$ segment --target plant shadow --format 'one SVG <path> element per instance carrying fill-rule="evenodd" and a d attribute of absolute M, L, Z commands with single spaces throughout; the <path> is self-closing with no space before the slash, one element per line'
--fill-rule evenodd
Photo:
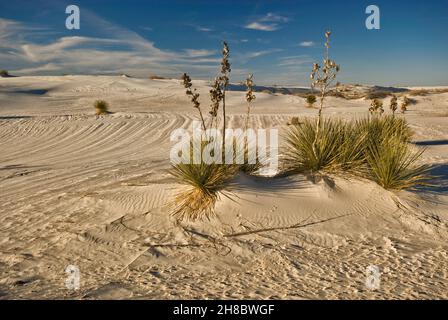
<path fill-rule="evenodd" d="M 413 192 L 421 192 L 429 194 L 448 194 L 448 164 L 438 164 L 440 165 L 435 165 L 430 168 L 428 173 L 432 178 L 428 186 L 418 186 L 414 188 Z"/>
<path fill-rule="evenodd" d="M 432 140 L 420 141 L 412 142 L 416 145 L 421 146 L 435 146 L 444 145 L 448 145 L 448 140 L 444 139 L 446 140 Z"/>

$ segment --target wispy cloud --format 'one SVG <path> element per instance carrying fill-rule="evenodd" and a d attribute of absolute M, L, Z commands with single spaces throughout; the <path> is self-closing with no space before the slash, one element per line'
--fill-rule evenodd
<path fill-rule="evenodd" d="M 198 26 L 195 28 L 199 31 L 204 32 L 211 32 L 214 30 L 211 28 L 206 27 Z"/>
<path fill-rule="evenodd" d="M 203 57 L 215 55 L 217 52 L 218 51 L 214 50 L 196 49 L 185 49 L 184 51 L 186 52 L 189 57 Z"/>
<path fill-rule="evenodd" d="M 252 51 L 241 53 L 236 53 L 234 54 L 235 60 L 239 61 L 239 63 L 244 64 L 245 64 L 251 60 L 251 59 L 255 59 L 264 56 L 276 53 L 283 51 L 284 50 L 279 48 L 276 48 L 272 49 L 256 51 Z"/>
<path fill-rule="evenodd" d="M 306 47 L 312 47 L 316 45 L 316 43 L 312 41 L 304 41 L 300 43 L 299 42 L 299 46 Z"/>
<path fill-rule="evenodd" d="M 313 62 L 313 60 L 310 56 L 304 55 L 297 55 L 295 56 L 288 56 L 280 58 L 279 61 L 278 66 L 283 67 L 299 66 Z"/>
<path fill-rule="evenodd" d="M 109 37 L 95 37 L 77 36 L 61 37 L 42 43 L 30 39 L 37 39 L 40 32 L 47 32 L 47 29 L 34 27 L 20 22 L 0 18 L 0 55 L 2 66 L 19 75 L 32 74 L 57 74 L 76 73 L 87 74 L 110 73 L 127 73 L 139 76 L 146 76 L 151 73 L 157 73 L 174 76 L 186 71 L 194 73 L 195 76 L 202 77 L 208 76 L 212 68 L 217 69 L 216 64 L 220 59 L 213 57 L 217 51 L 201 49 L 186 49 L 178 51 L 158 49 L 152 42 L 132 31 L 115 25 L 95 15 L 84 10 L 84 23 L 91 21 L 95 24 L 95 30 Z"/>
<path fill-rule="evenodd" d="M 267 32 L 275 31 L 281 28 L 281 24 L 289 21 L 289 18 L 276 14 L 272 13 L 269 13 L 264 16 L 257 19 L 245 25 L 245 28 L 248 29 L 264 31 L 269 31 Z"/>

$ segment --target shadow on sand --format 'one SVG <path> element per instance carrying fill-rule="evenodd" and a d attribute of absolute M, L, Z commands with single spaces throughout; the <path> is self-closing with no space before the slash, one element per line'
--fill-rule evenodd
<path fill-rule="evenodd" d="M 0 116 L 0 120 L 11 120 L 26 119 L 33 118 L 30 116 Z"/>
<path fill-rule="evenodd" d="M 441 164 L 439 165 L 435 165 L 430 168 L 429 175 L 434 178 L 430 182 L 430 186 L 422 186 L 416 187 L 414 191 L 419 192 L 429 193 L 436 194 L 448 194 L 448 164 Z"/>
<path fill-rule="evenodd" d="M 448 145 L 448 140 L 428 140 L 426 141 L 418 141 L 414 142 L 415 145 L 422 146 L 435 146 L 444 145 Z"/>

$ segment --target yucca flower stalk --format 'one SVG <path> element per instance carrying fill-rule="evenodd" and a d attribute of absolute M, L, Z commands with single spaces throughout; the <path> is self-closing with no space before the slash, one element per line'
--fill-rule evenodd
<path fill-rule="evenodd" d="M 340 71 L 340 67 L 334 61 L 329 58 L 329 54 L 330 42 L 331 31 L 327 31 L 325 34 L 326 41 L 325 44 L 325 54 L 323 62 L 323 66 L 321 66 L 317 63 L 314 63 L 311 75 L 311 85 L 312 89 L 317 88 L 320 92 L 320 104 L 318 112 L 318 117 L 316 127 L 316 131 L 315 140 L 313 144 L 315 150 L 315 146 L 319 137 L 319 132 L 321 124 L 322 113 L 324 105 L 324 101 L 329 89 L 336 78 L 337 73 Z"/>
<path fill-rule="evenodd" d="M 221 74 L 220 78 L 222 95 L 223 118 L 223 126 L 222 153 L 224 158 L 225 151 L 225 141 L 226 119 L 226 91 L 229 84 L 229 78 L 231 70 L 231 66 L 229 60 L 229 55 L 230 51 L 227 42 L 224 41 L 223 44 L 222 56 L 221 65 Z"/>
<path fill-rule="evenodd" d="M 373 116 L 373 114 L 377 114 L 382 115 L 384 112 L 383 106 L 383 102 L 381 100 L 377 99 L 373 99 L 371 102 L 369 109 L 369 111 Z"/>
<path fill-rule="evenodd" d="M 249 129 L 248 128 L 249 117 L 250 117 L 251 104 L 256 98 L 256 97 L 253 92 L 253 88 L 254 84 L 253 79 L 253 74 L 249 74 L 249 75 L 245 82 L 246 88 L 246 94 L 247 108 L 247 112 L 245 122 L 245 130 Z"/>
<path fill-rule="evenodd" d="M 199 98 L 199 94 L 195 88 L 192 91 L 192 81 L 188 74 L 184 73 L 182 77 L 183 83 L 183 85 L 186 89 L 186 93 L 190 98 L 194 108 L 198 109 L 199 114 L 201 119 L 203 130 L 206 130 L 205 123 L 200 106 Z"/>
<path fill-rule="evenodd" d="M 404 114 L 407 109 L 408 104 L 409 106 L 410 100 L 407 96 L 404 96 L 403 100 L 400 107 L 401 111 L 401 113 L 403 113 Z"/>
<path fill-rule="evenodd" d="M 398 100 L 396 96 L 394 96 L 391 98 L 390 105 L 390 109 L 392 112 L 394 116 L 395 114 L 395 113 L 398 107 L 398 102 L 397 102 Z"/>
<path fill-rule="evenodd" d="M 211 108 L 209 113 L 211 117 L 210 126 L 211 129 L 213 126 L 213 122 L 214 124 L 215 120 L 217 125 L 217 118 L 220 104 L 223 98 L 223 94 L 221 89 L 219 76 L 214 81 L 212 87 L 210 90 L 210 92 Z"/>

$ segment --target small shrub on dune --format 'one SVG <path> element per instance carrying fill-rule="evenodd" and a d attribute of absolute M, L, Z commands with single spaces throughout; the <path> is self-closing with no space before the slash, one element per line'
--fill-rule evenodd
<path fill-rule="evenodd" d="M 314 102 L 315 104 L 317 100 L 315 95 L 309 94 L 308 96 L 307 94 L 306 101 L 307 103 L 307 107 L 312 108 L 314 107 Z"/>
<path fill-rule="evenodd" d="M 102 100 L 98 100 L 94 102 L 94 107 L 96 111 L 96 115 L 101 115 L 108 114 L 109 112 L 109 105 L 106 101 Z"/>
<path fill-rule="evenodd" d="M 9 75 L 8 71 L 6 70 L 0 70 L 0 77 L 8 77 Z"/>

